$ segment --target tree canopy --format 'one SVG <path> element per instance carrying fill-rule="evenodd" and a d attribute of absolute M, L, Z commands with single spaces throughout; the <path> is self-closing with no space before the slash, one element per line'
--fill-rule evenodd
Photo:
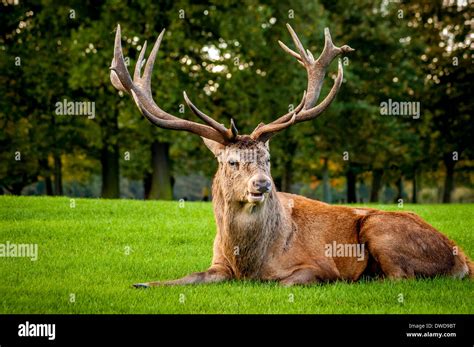
<path fill-rule="evenodd" d="M 313 1 L 168 1 L 74 1 L 3 1 L 0 13 L 0 148 L 0 193 L 164 199 L 209 199 L 209 186 L 216 164 L 198 136 L 153 127 L 141 116 L 130 98 L 112 87 L 109 77 L 116 24 L 121 23 L 124 54 L 131 71 L 145 42 L 152 43 L 164 27 L 166 32 L 154 69 L 152 83 L 153 97 L 163 109 L 184 118 L 198 120 L 185 107 L 182 91 L 186 91 L 197 106 L 226 126 L 233 117 L 241 133 L 250 133 L 259 122 L 269 122 L 298 105 L 306 85 L 306 75 L 295 59 L 281 50 L 277 40 L 292 44 L 284 23 L 290 23 L 308 49 L 316 56 L 322 51 L 324 27 L 329 27 L 335 45 L 348 44 L 357 50 L 342 58 L 344 78 L 340 92 L 330 108 L 316 120 L 296 125 L 272 139 L 272 173 L 279 189 L 335 202 L 390 201 L 409 198 L 413 201 L 473 201 L 472 92 L 472 12 L 467 4 L 449 0 L 437 1 L 397 2 L 364 0 L 355 2 L 325 0 Z M 320 95 L 326 95 L 336 74 L 336 63 L 332 64 Z M 80 112 L 82 105 L 87 105 L 88 114 Z M 62 104 L 75 110 L 62 110 Z"/>

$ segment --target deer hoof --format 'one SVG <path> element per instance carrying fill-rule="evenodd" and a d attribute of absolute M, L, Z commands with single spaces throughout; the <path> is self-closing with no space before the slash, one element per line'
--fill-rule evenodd
<path fill-rule="evenodd" d="M 135 283 L 137 284 L 133 284 L 134 289 L 135 288 L 140 288 L 138 289 L 145 288 L 149 288 L 150 286 L 146 283 Z"/>

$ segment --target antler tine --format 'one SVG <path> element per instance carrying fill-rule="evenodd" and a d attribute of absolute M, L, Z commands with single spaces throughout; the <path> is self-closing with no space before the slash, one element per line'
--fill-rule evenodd
<path fill-rule="evenodd" d="M 118 23 L 116 31 L 114 49 L 114 57 L 110 69 L 111 71 L 110 76 L 113 86 L 117 89 L 130 94 L 129 90 L 133 87 L 133 83 L 126 67 L 125 62 L 123 56 L 121 42 L 121 29 Z"/>
<path fill-rule="evenodd" d="M 143 80 L 143 85 L 147 94 L 151 96 L 151 77 L 153 69 L 157 54 L 159 50 L 163 36 L 165 32 L 164 28 L 161 33 L 159 35 L 147 60 L 145 66 L 143 75 L 141 79 Z"/>
<path fill-rule="evenodd" d="M 231 118 L 230 123 L 229 136 L 234 139 L 235 138 L 237 138 L 238 134 L 238 130 L 236 126 L 233 118 Z"/>
<path fill-rule="evenodd" d="M 223 124 L 218 123 L 218 122 L 201 111 L 194 105 L 188 97 L 185 91 L 183 91 L 183 96 L 185 100 L 186 103 L 193 113 L 209 125 L 220 132 L 220 133 L 231 141 L 234 137 L 235 138 L 232 134 L 232 131 L 228 131 L 231 129 L 227 129 Z M 235 126 L 232 121 L 231 125 Z"/>
<path fill-rule="evenodd" d="M 133 78 L 135 82 L 141 78 L 141 70 L 143 63 L 143 59 L 146 51 L 147 45 L 147 41 L 145 41 L 143 45 L 136 63 L 134 72 L 134 76 Z"/>
<path fill-rule="evenodd" d="M 289 31 L 295 45 L 298 49 L 300 57 L 300 58 L 305 65 L 307 64 L 311 64 L 310 58 L 308 56 L 302 44 L 297 35 L 290 25 L 286 24 L 288 31 Z"/>
<path fill-rule="evenodd" d="M 294 124 L 296 120 L 297 114 L 296 112 L 293 112 L 290 119 L 284 122 L 276 123 L 272 123 L 257 127 L 254 131 L 251 136 L 254 139 L 265 142 L 278 132 Z"/>
<path fill-rule="evenodd" d="M 305 66 L 302 60 L 300 55 L 285 45 L 282 41 L 278 40 L 278 42 L 282 49 L 297 59 L 298 63 L 299 63 L 303 66 Z"/>
<path fill-rule="evenodd" d="M 343 45 L 342 47 L 336 47 L 333 43 L 330 32 L 329 28 L 326 27 L 324 30 L 325 38 L 325 44 L 322 52 L 318 60 L 322 66 L 328 66 L 336 56 L 342 53 L 348 53 L 354 51 L 354 49 L 347 45 Z"/>

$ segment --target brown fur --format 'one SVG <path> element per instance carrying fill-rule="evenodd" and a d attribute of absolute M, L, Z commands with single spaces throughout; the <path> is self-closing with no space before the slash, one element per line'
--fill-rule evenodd
<path fill-rule="evenodd" d="M 213 182 L 213 203 L 217 229 L 214 245 L 214 254 L 211 267 L 207 272 L 196 273 L 175 281 L 146 283 L 139 286 L 172 285 L 217 282 L 234 278 L 239 279 L 268 280 L 280 281 L 283 285 L 303 284 L 339 280 L 357 281 L 362 275 L 381 276 L 395 279 L 443 275 L 461 278 L 467 276 L 473 277 L 474 265 L 460 249 L 456 249 L 453 242 L 413 213 L 379 211 L 374 209 L 334 206 L 293 194 L 276 192 L 272 182 L 272 190 L 266 194 L 262 203 L 249 203 L 248 196 L 253 176 L 260 175 L 271 180 L 268 143 L 259 142 L 244 136 L 236 143 L 225 147 L 213 141 L 205 140 L 206 144 L 219 160 L 219 167 Z M 344 245 L 364 245 L 365 249 L 361 259 L 351 256 L 327 256 L 324 248 L 333 243 Z M 251 161 L 240 161 L 236 167 L 229 164 L 235 157 L 235 151 L 250 150 L 255 154 Z"/>

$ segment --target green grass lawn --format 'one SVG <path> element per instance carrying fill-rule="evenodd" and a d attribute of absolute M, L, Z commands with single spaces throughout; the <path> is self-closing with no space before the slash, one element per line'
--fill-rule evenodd
<path fill-rule="evenodd" d="M 0 201 L 0 243 L 38 243 L 38 261 L 32 261 L 27 258 L 0 258 L 0 313 L 322 313 L 474 313 L 474 281 L 442 278 L 426 280 L 384 281 L 380 280 L 351 283 L 338 282 L 332 284 L 285 288 L 275 284 L 237 281 L 221 284 L 179 287 L 168 287 L 139 290 L 129 287 L 133 283 L 154 280 L 174 279 L 192 272 L 205 270 L 210 264 L 215 227 L 211 204 L 186 202 L 183 208 L 176 202 L 86 199 L 75 199 L 76 207 L 70 208 L 70 198 L 22 197 L 1 196 Z M 467 205 L 405 205 L 404 209 L 416 212 L 462 247 L 470 257 L 474 257 L 473 204 Z M 390 210 L 400 210 L 397 206 L 372 206 Z"/>

